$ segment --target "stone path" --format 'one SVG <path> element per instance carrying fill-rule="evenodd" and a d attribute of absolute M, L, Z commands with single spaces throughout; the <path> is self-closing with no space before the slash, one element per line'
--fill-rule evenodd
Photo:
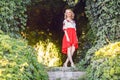
<path fill-rule="evenodd" d="M 85 76 L 85 72 L 78 71 L 76 68 L 66 67 L 55 67 L 48 70 L 48 72 L 49 80 L 85 80 L 83 79 L 81 78 Z"/>

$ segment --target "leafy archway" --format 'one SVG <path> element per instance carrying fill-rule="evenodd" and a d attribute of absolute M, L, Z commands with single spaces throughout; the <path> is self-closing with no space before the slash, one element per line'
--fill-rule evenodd
<path fill-rule="evenodd" d="M 54 63 L 54 66 L 58 66 L 62 65 L 63 60 L 64 62 L 65 57 L 61 52 L 61 45 L 63 34 L 62 25 L 64 17 L 64 10 L 67 8 L 72 8 L 76 15 L 75 18 L 77 25 L 77 32 L 79 39 L 79 45 L 80 45 L 79 49 L 74 56 L 74 61 L 78 63 L 81 55 L 81 58 L 85 56 L 80 54 L 81 53 L 80 50 L 82 49 L 84 36 L 89 29 L 89 27 L 87 27 L 87 21 L 88 23 L 84 10 L 85 12 L 85 1 L 81 0 L 77 2 L 71 4 L 69 1 L 59 0 L 49 1 L 42 1 L 34 0 L 36 1 L 32 1 L 32 4 L 26 9 L 28 9 L 27 13 L 28 15 L 27 28 L 25 32 L 26 34 L 26 39 L 28 39 L 30 45 L 34 46 L 37 50 L 40 49 L 42 49 L 38 51 L 42 51 L 41 54 L 44 55 L 44 59 L 43 56 L 40 61 L 46 62 L 45 63 L 45 65 L 48 65 L 52 60 L 57 62 L 59 63 Z M 55 59 L 56 55 L 58 57 L 60 57 Z M 48 44 L 51 43 L 53 43 L 52 44 Z M 49 47 L 47 46 L 50 45 Z M 45 55 L 48 54 L 50 55 Z M 58 61 L 55 60 L 57 59 Z M 50 66 L 52 63 L 49 65 Z M 53 44 L 53 46 L 51 45 Z M 43 46 L 40 46 L 41 45 Z M 56 48 L 53 48 L 54 47 Z"/>

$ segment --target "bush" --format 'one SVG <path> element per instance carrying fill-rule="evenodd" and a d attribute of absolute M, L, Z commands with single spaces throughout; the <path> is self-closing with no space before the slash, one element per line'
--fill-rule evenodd
<path fill-rule="evenodd" d="M 48 76 L 45 70 L 43 65 L 38 63 L 36 53 L 35 55 L 35 51 L 32 47 L 28 46 L 28 45 L 26 41 L 22 39 L 16 39 L 12 38 L 7 35 L 4 35 L 1 31 L 0 36 L 0 80 L 48 80 Z"/>
<path fill-rule="evenodd" d="M 60 66 L 62 65 L 61 55 L 62 54 L 58 52 L 61 52 L 59 50 L 54 43 L 49 40 L 51 39 L 46 39 L 45 41 L 41 41 L 41 39 L 35 46 L 35 50 L 36 48 L 38 56 L 38 60 L 41 64 L 42 62 L 43 64 L 49 66 L 47 67 Z"/>
<path fill-rule="evenodd" d="M 25 29 L 27 30 L 23 33 L 27 35 L 25 37 L 28 41 L 29 45 L 33 46 L 37 52 L 38 57 L 37 55 L 37 57 L 39 62 L 49 67 L 57 66 L 61 66 L 62 64 L 62 58 L 61 60 L 62 56 L 62 52 L 61 54 L 60 49 L 59 41 L 54 38 L 52 33 L 50 32 L 46 32 L 42 30 L 40 31 L 36 30 L 32 31 L 29 29 Z"/>
<path fill-rule="evenodd" d="M 103 47 L 103 48 L 100 49 L 96 52 L 95 53 L 92 59 L 90 64 L 87 69 L 88 75 L 88 79 L 91 80 L 120 80 L 120 42 L 115 42 L 117 43 L 112 43 L 108 45 Z"/>

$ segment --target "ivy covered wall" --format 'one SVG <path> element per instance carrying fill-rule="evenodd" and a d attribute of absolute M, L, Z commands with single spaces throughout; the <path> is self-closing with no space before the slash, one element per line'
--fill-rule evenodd
<path fill-rule="evenodd" d="M 116 41 L 120 41 L 120 11 L 119 13 L 120 9 L 120 1 L 118 0 L 86 0 L 86 14 L 89 20 L 89 24 L 91 28 L 91 30 L 90 30 L 92 34 L 91 33 L 92 37 L 91 35 L 92 40 L 91 38 L 92 45 L 91 47 L 87 52 L 85 60 L 87 64 L 88 63 L 89 64 L 94 52 L 98 50 L 100 48 L 109 43 L 116 42 Z"/>
<path fill-rule="evenodd" d="M 30 0 L 0 0 L 0 29 L 5 32 L 5 33 L 10 35 L 14 37 L 19 37 L 20 35 L 19 36 L 19 31 L 24 29 L 26 25 L 27 15 L 25 14 L 26 10 L 26 6 L 30 3 Z"/>

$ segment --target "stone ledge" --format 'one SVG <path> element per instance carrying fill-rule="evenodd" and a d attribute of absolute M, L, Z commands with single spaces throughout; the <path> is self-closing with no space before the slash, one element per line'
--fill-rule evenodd
<path fill-rule="evenodd" d="M 85 72 L 75 71 L 77 72 L 71 72 L 67 71 L 67 72 L 60 71 L 57 71 L 53 72 L 48 72 L 49 78 L 49 80 L 79 80 L 77 79 L 85 75 Z"/>
<path fill-rule="evenodd" d="M 76 71 L 80 71 L 76 68 L 68 67 L 50 67 L 52 68 L 48 68 L 49 73 L 51 70 L 52 72 L 55 71 L 65 71 L 63 72 L 70 71 L 75 72 Z"/>

